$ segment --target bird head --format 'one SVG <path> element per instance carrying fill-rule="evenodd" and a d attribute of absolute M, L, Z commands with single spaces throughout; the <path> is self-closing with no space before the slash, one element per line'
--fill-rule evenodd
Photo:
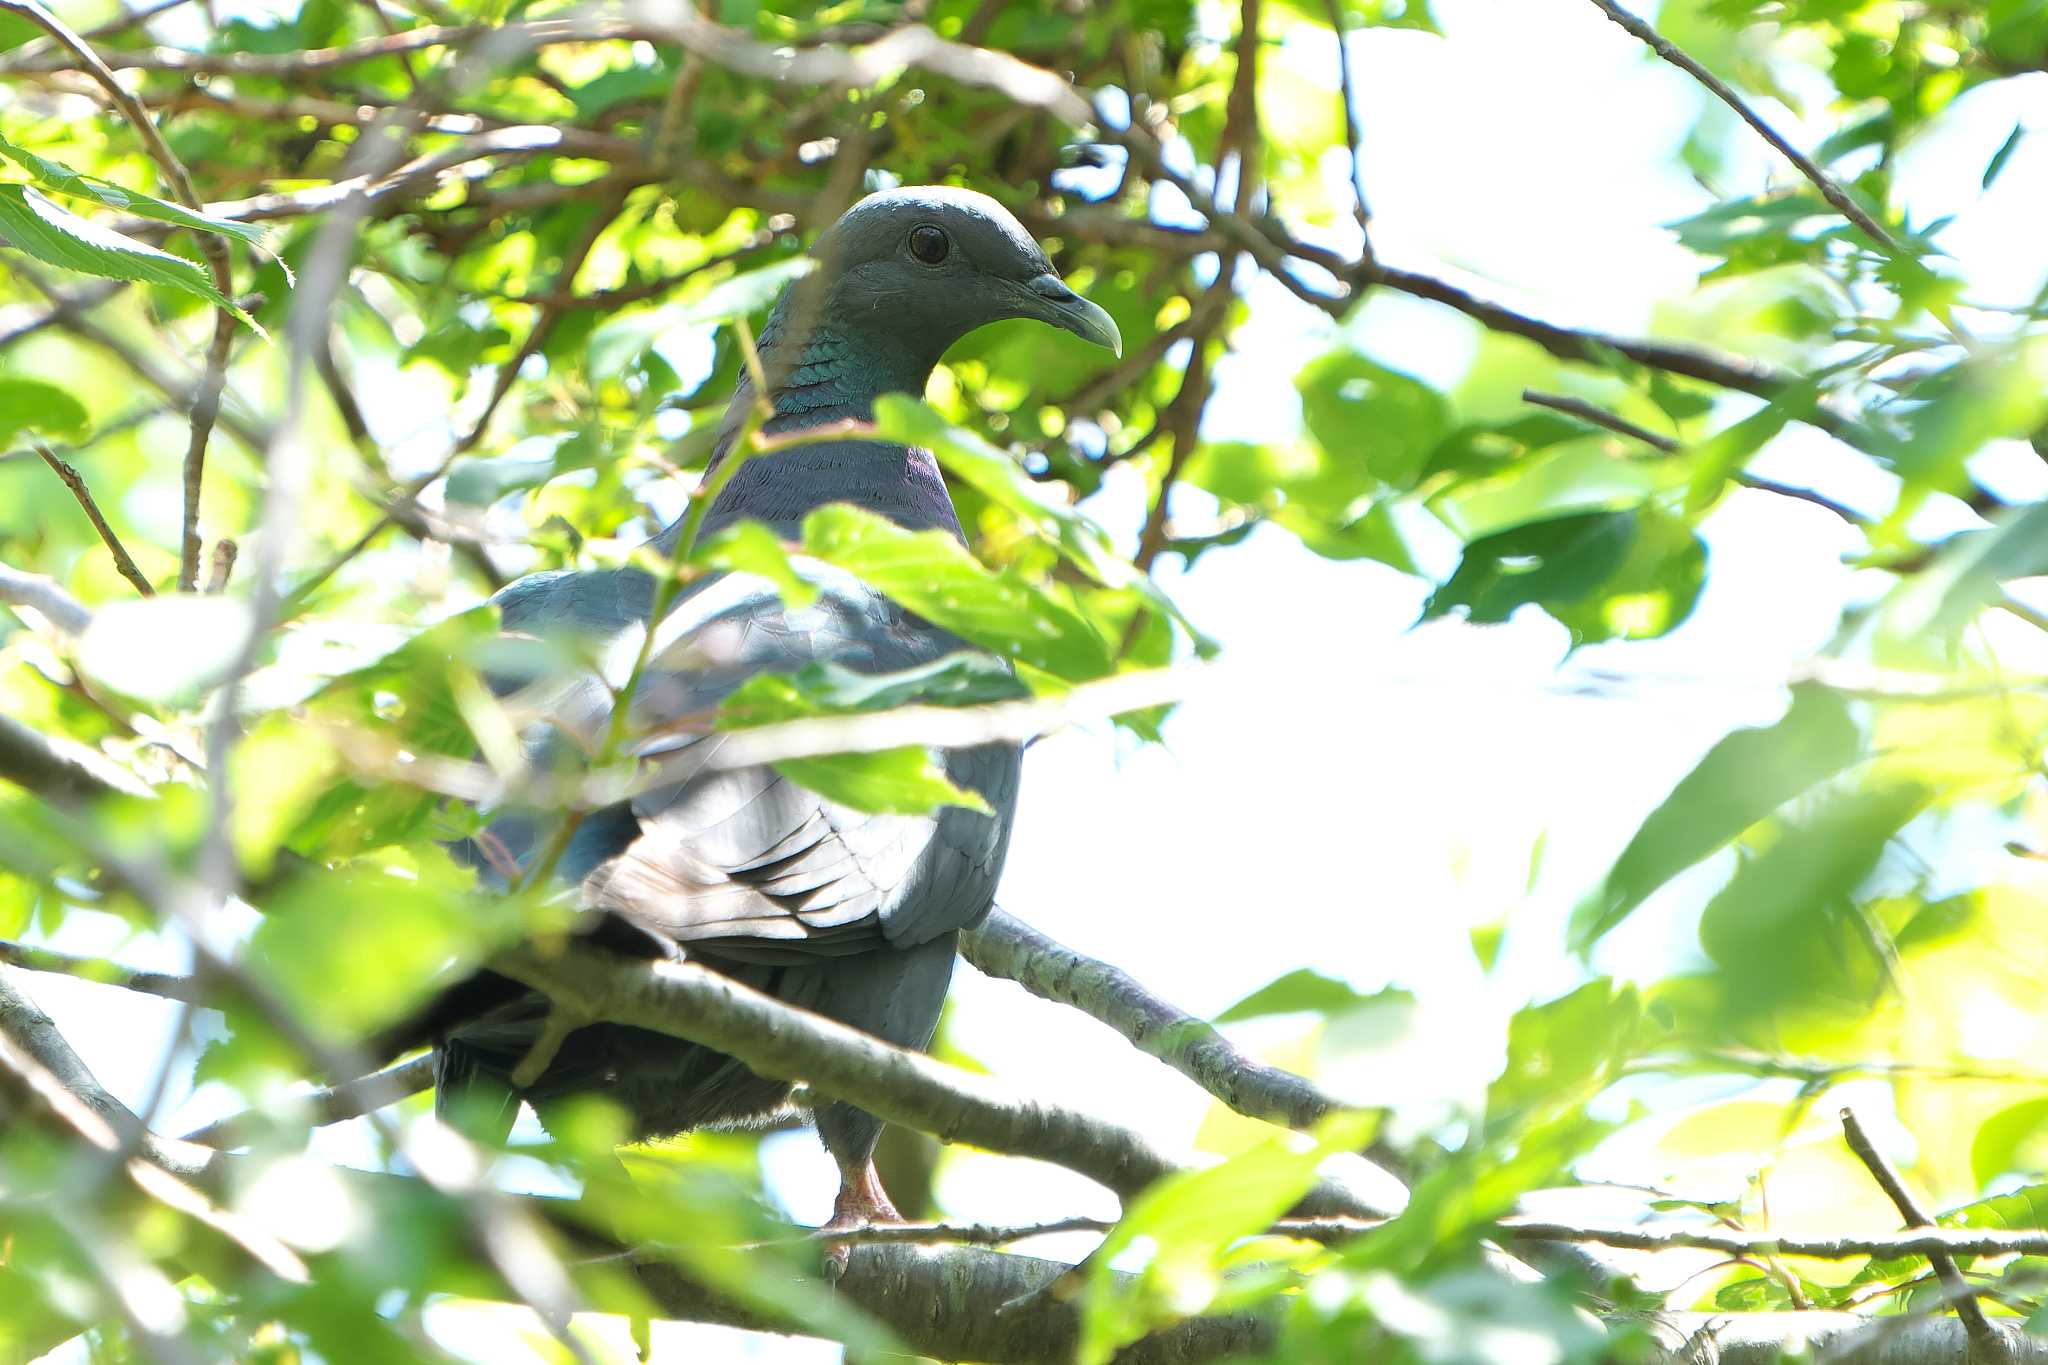
<path fill-rule="evenodd" d="M 1026 318 L 1056 326 L 1121 356 L 1121 335 L 1109 314 L 1071 289 L 1053 268 L 1042 248 L 1005 208 L 987 195 L 953 187 L 921 186 L 880 191 L 863 198 L 820 236 L 811 253 L 820 261 L 819 282 L 828 290 L 831 313 L 923 337 L 934 361 L 945 348 L 981 326 L 1008 319 Z"/>

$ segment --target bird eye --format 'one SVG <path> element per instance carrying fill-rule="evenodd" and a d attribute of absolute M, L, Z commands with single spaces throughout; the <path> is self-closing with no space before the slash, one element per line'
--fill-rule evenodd
<path fill-rule="evenodd" d="M 950 242 L 945 232 L 935 226 L 923 225 L 913 229 L 909 235 L 908 244 L 912 255 L 921 262 L 930 265 L 937 265 L 945 260 L 950 250 Z"/>

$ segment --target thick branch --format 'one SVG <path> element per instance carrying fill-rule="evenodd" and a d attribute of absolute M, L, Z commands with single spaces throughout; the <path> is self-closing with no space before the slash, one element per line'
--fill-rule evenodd
<path fill-rule="evenodd" d="M 1062 1262 L 964 1247 L 939 1249 L 912 1245 L 868 1245 L 852 1247 L 835 1291 L 888 1326 L 917 1353 L 949 1361 L 979 1361 L 997 1365 L 1070 1365 L 1075 1356 L 1080 1320 L 1077 1302 L 1039 1291 L 1073 1268 Z M 1262 1353 L 1274 1343 L 1276 1324 L 1273 1318 L 1241 1314 L 1190 1318 L 1136 1342 L 1115 1357 L 1119 1365 L 1185 1365 Z M 642 1265 L 639 1276 L 663 1312 L 678 1318 L 770 1330 L 775 1327 L 695 1284 L 667 1265 Z"/>
<path fill-rule="evenodd" d="M 803 1081 L 826 1098 L 845 1100 L 891 1122 L 956 1142 L 1052 1162 L 1087 1176 L 1126 1198 L 1187 1167 L 1159 1153 L 1137 1133 L 1097 1118 L 1013 1094 L 989 1080 L 878 1041 L 865 1033 L 791 1007 L 693 963 L 632 963 L 578 945 L 551 956 L 527 950 L 505 956 L 494 967 L 585 1017 L 610 1020 L 682 1037 L 730 1055 L 764 1076 Z M 1298 1213 L 1376 1216 L 1384 1212 L 1342 1188 L 1323 1183 L 1302 1200 Z"/>
<path fill-rule="evenodd" d="M 142 782 L 90 748 L 70 741 L 47 736 L 4 715 L 0 715 L 0 778 L 59 804 L 73 804 L 116 793 L 147 797 L 152 793 Z"/>
<path fill-rule="evenodd" d="M 1304 1078 L 1246 1056 L 1207 1023 L 1157 997 L 1121 969 L 1066 948 L 999 907 L 979 927 L 961 936 L 964 958 L 984 973 L 1013 980 L 1035 995 L 1082 1011 L 1119 1033 L 1134 1046 L 1181 1072 L 1237 1112 L 1295 1129 L 1308 1129 L 1345 1106 Z"/>
<path fill-rule="evenodd" d="M 19 570 L 0 563 L 0 602 L 12 606 L 25 606 L 37 611 L 57 629 L 72 635 L 82 633 L 92 621 L 92 612 L 52 578 Z"/>

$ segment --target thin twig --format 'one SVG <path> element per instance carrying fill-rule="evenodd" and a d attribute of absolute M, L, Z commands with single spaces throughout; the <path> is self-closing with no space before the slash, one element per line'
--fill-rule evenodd
<path fill-rule="evenodd" d="M 1930 1249 L 1924 1253 L 1942 1285 L 1944 1294 L 1965 1326 L 1975 1354 L 1981 1352 L 1985 1363 L 2005 1359 L 2005 1339 L 1992 1327 L 1949 1251 Z M 1844 1107 L 1840 1113 L 1846 1143 L 1861 1160 L 1910 1228 L 1934 1228 L 1933 1220 L 1927 1216 L 1885 1157 L 1878 1151 L 1852 1110 Z"/>
<path fill-rule="evenodd" d="M 79 956 L 16 941 L 0 939 L 0 963 L 32 971 L 73 976 L 84 980 L 185 1003 L 205 1003 L 202 985 L 189 976 L 128 969 L 100 958 Z"/>
<path fill-rule="evenodd" d="M 1664 453 L 1674 452 L 1680 448 L 1680 442 L 1642 427 L 1581 398 L 1524 389 L 1521 396 L 1524 402 L 1559 412 L 1638 441 Z"/>
<path fill-rule="evenodd" d="M 211 272 L 213 285 L 223 301 L 217 307 L 205 368 L 191 408 L 191 427 L 183 474 L 184 496 L 179 588 L 189 592 L 197 586 L 201 549 L 198 528 L 199 506 L 207 445 L 218 413 L 237 323 L 231 303 L 233 287 L 227 237 L 217 232 L 201 232 L 198 240 Z M 178 203 L 196 212 L 205 212 L 186 167 L 169 146 L 146 109 L 85 40 L 35 0 L 0 0 L 0 9 L 34 22 L 76 57 L 136 131 Z"/>
<path fill-rule="evenodd" d="M 1356 108 L 1356 94 L 1343 11 L 1343 0 L 1328 0 L 1329 21 L 1336 37 L 1339 78 L 1339 90 L 1354 200 L 1354 216 L 1361 233 L 1361 255 L 1367 262 L 1373 259 L 1370 232 L 1371 212 L 1365 184 L 1361 156 L 1362 133 Z"/>
<path fill-rule="evenodd" d="M 1724 103 L 1797 168 L 1814 185 L 1833 208 L 1893 257 L 1902 254 L 1901 246 L 1832 177 L 1767 124 L 1739 94 L 1643 20 L 1621 8 L 1615 0 L 1591 0 L 1612 21 L 1645 44 L 1662 59 L 1683 70 Z"/>
<path fill-rule="evenodd" d="M 365 1115 L 431 1087 L 435 1079 L 435 1054 L 427 1053 L 363 1077 L 334 1086 L 320 1088 L 290 1100 L 293 1105 L 307 1112 L 312 1126 L 326 1126 Z M 246 1145 L 271 1122 L 268 1115 L 252 1110 L 224 1117 L 186 1134 L 182 1141 L 223 1149 Z"/>
<path fill-rule="evenodd" d="M 223 538 L 214 544 L 209 573 L 204 592 L 210 595 L 218 594 L 224 591 L 230 581 L 239 553 L 239 543 L 231 538 Z"/>
<path fill-rule="evenodd" d="M 155 590 L 104 517 L 82 475 L 74 466 L 60 458 L 43 442 L 31 439 L 30 446 L 70 489 L 113 558 L 117 570 L 145 597 L 154 596 Z"/>

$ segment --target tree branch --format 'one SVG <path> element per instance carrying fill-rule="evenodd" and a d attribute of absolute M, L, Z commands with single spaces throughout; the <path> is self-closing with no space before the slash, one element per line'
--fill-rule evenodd
<path fill-rule="evenodd" d="M 430 1052 L 357 1079 L 292 1097 L 290 1104 L 308 1111 L 310 1127 L 326 1126 L 356 1118 L 432 1087 L 435 1076 L 435 1055 Z M 267 1114 L 252 1110 L 219 1119 L 185 1135 L 183 1141 L 223 1149 L 245 1146 L 272 1122 Z"/>
<path fill-rule="evenodd" d="M 51 577 L 20 571 L 0 562 L 0 603 L 33 608 L 59 630 L 72 635 L 82 633 L 92 621 L 92 612 Z"/>
<path fill-rule="evenodd" d="M 31 439 L 30 446 L 71 491 L 111 555 L 118 571 L 145 597 L 155 596 L 154 588 L 138 567 L 123 543 L 107 522 L 82 475 L 75 466 L 61 459 L 43 442 Z"/>
<path fill-rule="evenodd" d="M 1137 1133 L 1100 1119 L 1011 1093 L 995 1083 L 922 1055 L 893 1047 L 845 1025 L 802 1011 L 689 962 L 636 963 L 573 944 L 556 955 L 521 949 L 494 962 L 495 969 L 587 1017 L 624 1023 L 687 1039 L 723 1052 L 764 1076 L 804 1081 L 819 1095 L 852 1103 L 882 1119 L 953 1141 L 1051 1162 L 1087 1176 L 1127 1199 L 1163 1177 L 1188 1169 L 1156 1151 Z M 1385 1212 L 1351 1192 L 1324 1182 L 1303 1199 L 1296 1212 L 1374 1217 Z"/>
<path fill-rule="evenodd" d="M 1800 171 L 1834 209 L 1893 257 L 1902 254 L 1901 246 L 1833 178 L 1768 125 L 1741 96 L 1693 58 L 1660 34 L 1652 25 L 1621 8 L 1614 0 L 1591 0 L 1609 19 L 1646 45 L 1662 59 L 1686 72 L 1725 104 Z"/>
<path fill-rule="evenodd" d="M 977 928 L 961 935 L 961 954 L 979 971 L 1016 982 L 1035 995 L 1077 1009 L 1117 1032 L 1137 1048 L 1176 1069 L 1238 1113 L 1298 1130 L 1307 1130 L 1346 1106 L 1301 1076 L 1248 1058 L 1210 1025 L 1161 999 L 1118 967 L 1068 949 L 997 906 Z"/>
<path fill-rule="evenodd" d="M 129 969 L 99 958 L 77 956 L 35 945 L 0 939 L 0 963 L 31 971 L 72 976 L 84 980 L 190 1004 L 202 1005 L 209 1003 L 200 983 L 187 976 Z"/>
<path fill-rule="evenodd" d="M 1944 1295 L 1967 1330 L 1975 1355 L 1981 1355 L 1983 1363 L 2004 1359 L 2004 1340 L 1989 1322 L 1952 1256 L 1946 1250 L 1930 1249 L 1924 1253 L 1941 1284 Z M 1851 1109 L 1845 1108 L 1839 1112 L 1847 1144 L 1860 1159 L 1910 1228 L 1933 1228 L 1933 1221 L 1920 1207 L 1899 1176 L 1875 1146 Z"/>
<path fill-rule="evenodd" d="M 0 715 L 0 780 L 6 780 L 59 804 L 75 804 L 116 793 L 146 797 L 153 794 L 141 781 L 95 751 L 73 741 L 46 736 L 4 715 Z"/>
<path fill-rule="evenodd" d="M 197 234 L 221 303 L 216 306 L 214 328 L 203 375 L 192 403 L 190 436 L 184 463 L 184 505 L 179 589 L 190 592 L 197 586 L 201 554 L 198 521 L 206 449 L 219 409 L 237 323 L 230 302 L 234 293 L 227 240 L 220 232 L 207 231 Z M 0 10 L 11 12 L 45 29 L 92 76 L 140 137 L 146 151 L 161 172 L 173 197 L 187 209 L 204 213 L 204 206 L 182 161 L 175 154 L 140 101 L 116 79 L 111 69 L 85 40 L 35 0 L 0 0 Z"/>

